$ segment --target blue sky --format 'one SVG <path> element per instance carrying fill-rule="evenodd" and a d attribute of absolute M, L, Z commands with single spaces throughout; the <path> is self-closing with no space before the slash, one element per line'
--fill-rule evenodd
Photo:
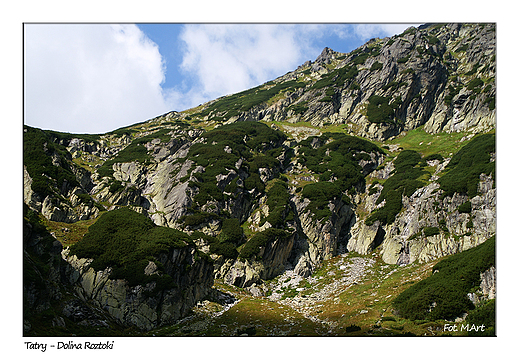
<path fill-rule="evenodd" d="M 314 61 L 325 46 L 340 52 L 350 52 L 371 38 L 392 36 L 415 24 L 392 24 L 372 23 L 368 24 L 272 23 L 211 23 L 169 24 L 165 23 L 139 24 L 24 24 L 24 123 L 36 127 L 74 133 L 102 133 L 149 119 L 172 110 L 182 111 L 218 97 L 247 89 L 273 79 L 295 69 L 307 60 Z"/>

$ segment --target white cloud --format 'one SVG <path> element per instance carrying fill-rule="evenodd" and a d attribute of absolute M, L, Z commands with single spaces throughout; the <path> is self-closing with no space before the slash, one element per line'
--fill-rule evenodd
<path fill-rule="evenodd" d="M 25 123 L 37 127 L 75 133 L 102 133 L 156 116 L 168 110 L 163 98 L 161 84 L 164 79 L 164 68 L 161 56 L 156 45 L 152 42 L 134 25 L 129 25 L 29 24 L 24 27 L 25 61 Z"/>
<path fill-rule="evenodd" d="M 421 24 L 354 24 L 352 27 L 353 35 L 363 40 L 368 40 L 375 37 L 384 37 L 391 36 L 401 33 L 411 26 L 418 26 Z"/>
<path fill-rule="evenodd" d="M 244 25 L 205 24 L 203 25 L 186 25 L 181 35 L 181 39 L 184 44 L 184 55 L 181 70 L 194 81 L 191 88 L 184 93 L 181 88 L 170 89 L 168 97 L 174 108 L 185 109 L 226 94 L 234 93 L 255 86 L 272 79 L 298 66 L 307 48 L 297 41 L 298 33 L 295 27 L 290 25 L 266 24 Z"/>

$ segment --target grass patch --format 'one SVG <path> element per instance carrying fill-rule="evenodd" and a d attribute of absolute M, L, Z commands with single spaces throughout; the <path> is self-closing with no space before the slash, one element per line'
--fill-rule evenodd
<path fill-rule="evenodd" d="M 397 144 L 404 149 L 417 151 L 424 157 L 435 154 L 439 154 L 445 157 L 450 157 L 460 149 L 465 144 L 459 141 L 468 134 L 464 132 L 456 133 L 448 133 L 430 134 L 424 131 L 422 126 L 420 127 L 409 131 L 405 134 L 387 142 L 387 144 Z"/>

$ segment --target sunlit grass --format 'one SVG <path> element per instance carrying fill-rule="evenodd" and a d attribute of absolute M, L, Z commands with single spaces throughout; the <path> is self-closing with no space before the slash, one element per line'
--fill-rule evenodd
<path fill-rule="evenodd" d="M 461 142 L 461 139 L 468 135 L 469 132 L 448 133 L 430 134 L 425 131 L 422 126 L 413 130 L 407 132 L 390 141 L 386 141 L 385 144 L 397 144 L 405 150 L 413 150 L 419 152 L 423 157 L 434 154 L 439 154 L 445 157 L 449 157 L 456 153 L 468 141 Z"/>
<path fill-rule="evenodd" d="M 57 222 L 44 219 L 44 224 L 49 232 L 54 234 L 58 241 L 64 246 L 69 246 L 81 240 L 88 231 L 88 228 L 99 218 L 94 218 L 96 219 L 85 220 L 72 223 Z"/>

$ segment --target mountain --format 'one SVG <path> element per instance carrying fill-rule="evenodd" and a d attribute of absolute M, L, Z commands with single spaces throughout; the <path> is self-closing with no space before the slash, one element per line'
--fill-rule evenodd
<path fill-rule="evenodd" d="M 495 24 L 432 24 L 410 29 L 392 38 L 373 39 L 347 55 L 325 48 L 316 60 L 258 87 L 220 98 L 182 112 L 171 112 L 147 121 L 100 135 L 74 135 L 24 126 L 24 327 L 26 335 L 39 335 L 51 328 L 57 334 L 139 334 L 145 331 L 163 331 L 167 334 L 262 335 L 333 334 L 424 334 L 424 329 L 412 321 L 453 321 L 458 317 L 494 319 L 494 237 L 496 230 L 495 142 L 496 48 Z M 308 330 L 284 332 L 253 310 L 260 306 L 275 318 L 283 318 L 273 307 L 286 309 Z M 455 289 L 448 295 L 426 290 L 419 280 L 429 281 L 432 269 Z M 444 262 L 454 257 L 467 269 L 464 282 L 448 280 L 455 272 Z M 382 290 L 369 310 L 354 308 L 352 303 L 362 304 L 379 291 L 368 293 L 367 284 Z M 429 310 L 409 307 L 407 301 L 421 291 Z M 225 323 L 233 313 L 242 320 Z M 397 283 L 397 277 L 416 279 Z M 257 319 L 244 321 L 246 315 Z"/>

